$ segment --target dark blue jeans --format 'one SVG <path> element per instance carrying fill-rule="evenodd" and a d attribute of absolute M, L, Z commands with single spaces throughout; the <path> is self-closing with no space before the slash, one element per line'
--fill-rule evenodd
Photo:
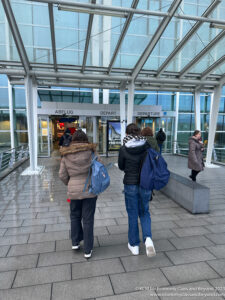
<path fill-rule="evenodd" d="M 93 198 L 89 198 L 80 200 L 71 200 L 70 205 L 71 232 L 72 245 L 77 245 L 81 242 L 80 241 L 84 240 L 84 252 L 87 253 L 91 253 L 89 252 L 93 249 L 94 237 L 94 217 L 97 197 Z M 82 225 L 83 222 L 83 227 Z"/>
<path fill-rule="evenodd" d="M 151 191 L 143 189 L 138 185 L 124 185 L 125 200 L 127 213 L 128 213 L 129 228 L 128 233 L 128 238 L 130 246 L 135 246 L 139 245 L 140 241 L 139 237 L 138 218 L 139 217 L 141 222 L 143 241 L 148 237 L 152 237 L 151 228 L 151 219 L 149 209 L 149 202 L 151 195 Z"/>

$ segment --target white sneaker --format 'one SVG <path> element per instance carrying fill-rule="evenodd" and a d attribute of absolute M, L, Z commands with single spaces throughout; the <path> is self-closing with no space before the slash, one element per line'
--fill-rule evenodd
<path fill-rule="evenodd" d="M 79 250 L 80 249 L 80 245 L 79 244 L 77 245 L 72 246 L 72 250 Z"/>
<path fill-rule="evenodd" d="M 90 253 L 84 253 L 84 257 L 86 258 L 90 258 L 92 255 L 92 249 Z"/>
<path fill-rule="evenodd" d="M 146 253 L 148 257 L 152 257 L 156 255 L 156 254 L 153 242 L 151 238 L 149 237 L 147 237 L 145 243 L 146 249 Z"/>
<path fill-rule="evenodd" d="M 128 248 L 131 252 L 133 255 L 139 255 L 139 246 L 131 246 L 128 242 Z"/>

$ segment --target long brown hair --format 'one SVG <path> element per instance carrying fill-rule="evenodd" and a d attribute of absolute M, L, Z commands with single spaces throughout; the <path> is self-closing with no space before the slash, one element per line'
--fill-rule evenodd
<path fill-rule="evenodd" d="M 72 137 L 72 141 L 78 143 L 87 143 L 89 142 L 88 139 L 87 135 L 80 129 L 79 129 L 75 131 Z"/>

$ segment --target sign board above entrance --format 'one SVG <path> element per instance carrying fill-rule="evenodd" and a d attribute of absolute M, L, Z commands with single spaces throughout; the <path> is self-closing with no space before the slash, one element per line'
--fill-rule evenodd
<path fill-rule="evenodd" d="M 120 106 L 116 104 L 93 104 L 73 103 L 51 102 L 41 102 L 42 107 L 38 109 L 38 115 L 47 115 L 80 116 L 103 116 L 108 117 L 120 116 Z M 162 108 L 161 106 L 139 105 L 134 105 L 134 117 L 158 117 L 163 116 Z"/>

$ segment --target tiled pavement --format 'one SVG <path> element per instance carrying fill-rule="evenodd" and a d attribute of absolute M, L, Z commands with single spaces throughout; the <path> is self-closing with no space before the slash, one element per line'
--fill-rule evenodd
<path fill-rule="evenodd" d="M 68 206 L 66 199 L 66 189 L 58 178 L 59 158 L 55 157 L 39 162 L 45 165 L 45 169 L 41 176 L 20 176 L 23 166 L 0 182 L 0 299 L 15 300 L 51 300 L 100 299 L 104 300 L 175 299 L 225 299 L 225 267 L 225 168 L 215 169 L 208 169 L 199 175 L 198 180 L 211 188 L 210 215 L 192 215 L 162 194 L 157 193 L 150 205 L 151 209 L 153 238 L 156 247 L 157 255 L 153 258 L 147 258 L 142 244 L 140 256 L 132 256 L 127 248 L 127 216 L 124 205 L 124 197 L 122 193 L 122 173 L 115 167 L 110 170 L 111 180 L 111 187 L 98 198 L 95 225 L 95 246 L 93 256 L 88 262 L 84 259 L 82 250 L 76 253 L 71 250 L 71 243 L 69 239 L 70 229 Z M 188 173 L 185 159 L 169 157 L 168 161 L 171 169 L 175 169 L 187 177 Z"/>

